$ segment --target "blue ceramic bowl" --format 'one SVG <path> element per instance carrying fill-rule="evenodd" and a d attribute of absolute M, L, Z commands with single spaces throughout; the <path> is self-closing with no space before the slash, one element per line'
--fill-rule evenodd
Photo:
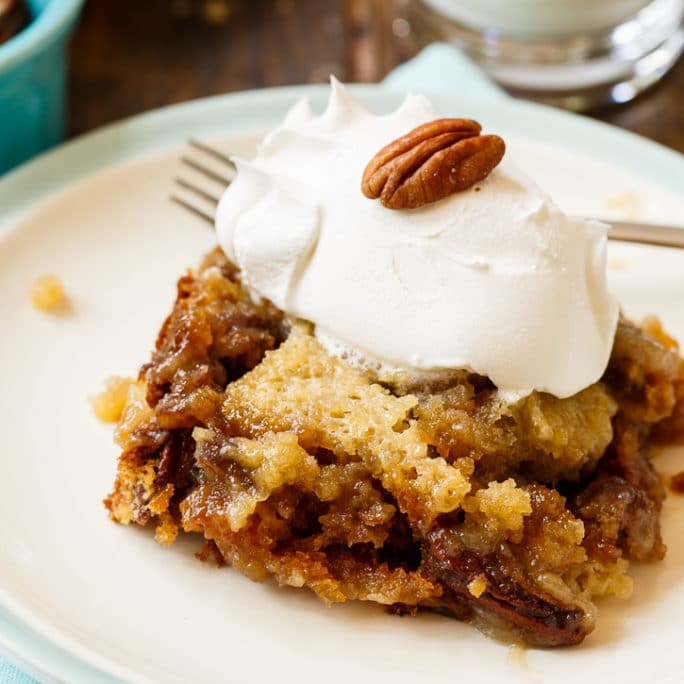
<path fill-rule="evenodd" d="M 66 44 L 84 0 L 27 0 L 32 16 L 31 24 L 0 47 L 0 174 L 24 160 L 56 144 L 63 137 L 65 114 Z"/>

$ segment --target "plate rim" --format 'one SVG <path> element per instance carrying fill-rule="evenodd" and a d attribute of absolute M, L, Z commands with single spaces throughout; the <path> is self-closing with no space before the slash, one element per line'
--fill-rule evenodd
<path fill-rule="evenodd" d="M 0 206 L 4 208 L 0 221 L 0 235 L 25 212 L 36 208 L 36 203 L 46 199 L 85 177 L 105 168 L 121 164 L 185 141 L 194 124 L 209 122 L 212 131 L 248 130 L 273 121 L 279 111 L 283 112 L 300 97 L 308 96 L 319 105 L 327 96 L 330 86 L 322 84 L 257 89 L 203 98 L 155 109 L 120 120 L 79 136 L 22 164 L 0 178 Z M 417 90 L 398 90 L 377 84 L 351 84 L 351 90 L 372 106 L 397 104 L 407 92 L 425 92 L 438 110 L 448 109 L 449 103 L 462 102 L 464 111 L 470 107 L 487 110 L 503 109 L 515 115 L 507 122 L 508 132 L 538 141 L 571 149 L 614 164 L 676 192 L 682 192 L 680 177 L 684 172 L 684 154 L 634 133 L 600 121 L 540 104 L 519 100 L 503 95 L 473 96 L 457 93 L 448 94 Z M 250 109 L 250 125 L 233 126 L 221 118 L 224 109 Z M 269 112 L 264 116 L 264 104 Z"/>
<path fill-rule="evenodd" d="M 157 109 L 122 120 L 81 136 L 46 153 L 0 178 L 0 205 L 4 208 L 0 221 L 0 250 L 3 235 L 21 223 L 22 216 L 40 209 L 41 205 L 84 178 L 162 151 L 183 142 L 191 130 L 204 123 L 202 135 L 244 133 L 274 122 L 297 98 L 307 95 L 319 106 L 329 94 L 328 85 L 308 85 L 253 90 L 201 99 Z M 601 122 L 551 108 L 506 97 L 471 97 L 459 94 L 427 93 L 439 111 L 457 103 L 464 110 L 471 108 L 493 112 L 495 108 L 511 115 L 509 133 L 583 153 L 619 166 L 676 192 L 682 189 L 676 178 L 684 177 L 684 155 L 636 135 Z M 113 683 L 132 675 L 123 668 L 110 669 L 111 663 L 84 648 L 70 649 L 67 640 L 56 640 L 27 623 L 0 596 L 0 652 L 28 672 L 48 681 Z M 375 85 L 354 85 L 351 89 L 372 107 L 389 107 L 398 103 L 406 92 Z M 133 675 L 136 680 L 143 681 L 143 677 Z"/>

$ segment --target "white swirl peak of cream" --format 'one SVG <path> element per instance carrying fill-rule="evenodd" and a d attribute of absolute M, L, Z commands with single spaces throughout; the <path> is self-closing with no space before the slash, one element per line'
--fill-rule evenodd
<path fill-rule="evenodd" d="M 567 216 L 507 158 L 483 181 L 470 189 L 417 209 L 392 211 L 363 195 L 359 186 L 365 166 L 381 147 L 436 116 L 428 99 L 410 94 L 392 114 L 373 115 L 339 83 L 333 79 L 328 107 L 320 117 L 313 114 L 306 98 L 295 105 L 280 126 L 264 138 L 253 161 L 236 159 L 238 174 L 221 199 L 216 221 L 219 244 L 240 268 L 245 285 L 255 294 L 269 299 L 291 316 L 312 321 L 322 343 L 335 353 L 348 350 L 347 359 L 364 359 L 422 377 L 435 377 L 464 368 L 488 377 L 504 393 L 523 395 L 537 389 L 563 398 L 572 395 L 601 378 L 609 359 L 618 318 L 618 304 L 608 291 L 606 280 L 606 225 Z"/>

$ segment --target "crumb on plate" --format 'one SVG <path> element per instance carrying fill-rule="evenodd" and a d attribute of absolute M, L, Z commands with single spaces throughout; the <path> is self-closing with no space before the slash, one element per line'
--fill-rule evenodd
<path fill-rule="evenodd" d="M 508 653 L 508 658 L 509 662 L 522 668 L 527 670 L 527 666 L 526 655 L 527 649 L 521 644 L 514 644 L 510 646 Z"/>
<path fill-rule="evenodd" d="M 608 197 L 605 201 L 605 207 L 610 210 L 617 212 L 620 216 L 626 220 L 633 220 L 638 217 L 640 208 L 640 200 L 635 191 L 627 191 L 622 193 Z"/>
<path fill-rule="evenodd" d="M 100 421 L 113 423 L 117 422 L 120 418 L 127 399 L 129 386 L 134 382 L 133 379 L 116 376 L 111 376 L 105 380 L 105 389 L 100 393 L 89 398 L 94 414 Z"/>
<path fill-rule="evenodd" d="M 64 307 L 67 302 L 67 297 L 64 286 L 61 280 L 58 276 L 52 274 L 48 274 L 39 277 L 33 282 L 30 288 L 30 297 L 32 305 L 36 310 L 47 312 L 54 312 Z"/>

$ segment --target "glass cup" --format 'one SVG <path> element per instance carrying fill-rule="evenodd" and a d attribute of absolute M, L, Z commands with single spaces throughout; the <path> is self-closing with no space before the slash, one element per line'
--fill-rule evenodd
<path fill-rule="evenodd" d="M 448 41 L 468 53 L 492 78 L 514 94 L 577 110 L 581 110 L 605 104 L 626 102 L 660 79 L 684 51 L 684 0 L 395 0 L 394 32 L 399 39 L 421 47 L 433 41 Z"/>

